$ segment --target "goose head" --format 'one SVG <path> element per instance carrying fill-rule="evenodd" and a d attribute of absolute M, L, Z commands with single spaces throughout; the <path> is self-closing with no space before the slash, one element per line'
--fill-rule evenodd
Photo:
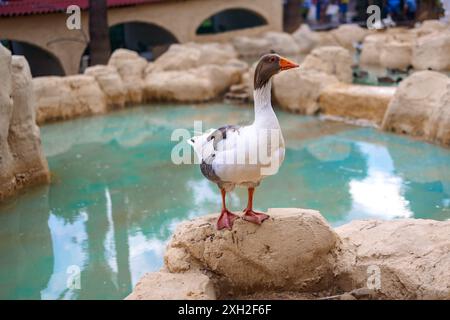
<path fill-rule="evenodd" d="M 270 80 L 273 76 L 282 71 L 287 70 L 294 68 L 299 67 L 299 65 L 277 54 L 271 53 L 263 56 L 259 61 L 256 67 L 254 77 L 254 89 L 257 90 L 263 88 Z"/>

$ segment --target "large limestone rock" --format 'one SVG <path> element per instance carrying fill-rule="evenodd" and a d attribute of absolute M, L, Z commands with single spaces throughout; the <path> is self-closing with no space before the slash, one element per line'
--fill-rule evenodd
<path fill-rule="evenodd" d="M 207 101 L 215 98 L 226 92 L 229 87 L 241 81 L 242 65 L 238 62 L 231 62 L 226 65 L 221 66 L 215 65 L 207 65 L 197 68 L 180 71 L 150 72 L 146 77 L 145 82 L 145 89 L 146 99 L 150 101 L 171 101 L 184 102 Z"/>
<path fill-rule="evenodd" d="M 322 47 L 314 49 L 305 59 L 301 65 L 301 70 L 315 70 L 336 76 L 340 81 L 344 82 L 351 83 L 353 79 L 352 72 L 352 58 L 348 51 L 342 47 L 332 46 Z"/>
<path fill-rule="evenodd" d="M 296 40 L 291 34 L 280 32 L 267 32 L 261 37 L 249 37 L 243 36 L 237 37 L 232 40 L 235 48 L 239 55 L 240 56 L 259 56 L 268 53 L 272 50 L 281 55 L 292 56 L 300 53 L 301 49 Z"/>
<path fill-rule="evenodd" d="M 201 217 L 183 223 L 178 226 L 167 247 L 164 260 L 164 266 L 161 271 L 144 275 L 128 299 L 223 299 L 244 297 L 262 299 L 272 298 L 283 299 L 315 299 L 319 297 L 326 299 L 448 299 L 450 295 L 450 221 L 441 222 L 429 220 L 401 219 L 389 221 L 355 221 L 332 230 L 317 211 L 301 209 L 270 209 L 269 214 L 273 217 L 259 226 L 240 220 L 236 221 L 232 231 L 224 230 L 218 232 L 214 226 L 218 215 Z"/>
<path fill-rule="evenodd" d="M 339 81 L 334 75 L 326 74 L 328 73 L 307 69 L 303 71 L 302 67 L 283 72 L 275 76 L 273 80 L 273 90 L 274 96 L 279 106 L 290 111 L 311 115 L 319 111 L 319 105 L 318 103 L 320 95 L 323 89 L 330 85 L 338 83 Z"/>
<path fill-rule="evenodd" d="M 377 33 L 366 36 L 363 42 L 362 49 L 360 57 L 360 64 L 364 66 L 380 66 L 380 53 L 383 45 L 388 41 L 389 37 L 386 33 L 377 32 Z"/>
<path fill-rule="evenodd" d="M 336 231 L 343 241 L 343 251 L 340 274 L 338 282 L 344 291 L 367 286 L 368 282 L 372 285 L 378 286 L 376 279 L 369 279 L 367 275 L 375 276 L 379 273 L 379 286 L 377 293 L 379 298 L 396 299 L 450 299 L 450 221 L 442 222 L 429 220 L 409 219 L 401 219 L 392 221 L 354 221 L 336 229 Z"/>
<path fill-rule="evenodd" d="M 138 104 L 143 102 L 144 73 L 144 71 L 148 64 L 146 60 L 133 51 L 125 49 L 117 49 L 111 56 L 108 65 L 115 67 L 117 71 L 120 75 L 125 86 L 125 90 L 127 91 L 127 96 L 126 101 L 130 104 Z"/>
<path fill-rule="evenodd" d="M 318 44 L 320 39 L 319 40 L 319 35 L 315 32 L 313 32 L 307 24 L 302 24 L 292 35 L 296 42 L 299 47 L 299 52 L 302 53 L 306 54 L 311 52 Z"/>
<path fill-rule="evenodd" d="M 35 122 L 35 113 L 31 74 L 27 61 L 21 56 L 11 56 L 11 53 L 0 44 L 0 73 L 2 77 L 0 84 L 0 201 L 21 189 L 28 186 L 49 182 L 49 172 L 47 162 L 42 152 L 39 130 Z"/>
<path fill-rule="evenodd" d="M 164 54 L 157 60 L 146 68 L 145 86 L 144 87 L 146 100 L 153 101 L 172 101 L 183 102 L 206 101 L 216 98 L 223 94 L 233 85 L 241 82 L 242 74 L 247 71 L 248 67 L 246 63 L 235 58 L 237 55 L 233 47 L 227 44 L 210 43 L 208 44 L 197 44 L 175 45 L 170 48 L 168 52 Z"/>
<path fill-rule="evenodd" d="M 12 69 L 11 60 L 12 60 L 10 51 L 5 48 L 0 44 L 0 72 L 2 79 L 0 82 L 0 200 L 4 196 L 10 194 L 10 191 L 14 183 L 12 171 L 12 156 L 8 142 L 9 129 L 13 107 L 12 92 Z"/>
<path fill-rule="evenodd" d="M 106 96 L 93 76 L 83 75 L 74 75 L 76 76 L 58 77 L 39 77 L 33 79 L 34 93 L 36 101 L 37 123 L 43 123 L 48 121 L 70 119 L 76 117 L 103 113 L 107 111 L 107 100 Z"/>
<path fill-rule="evenodd" d="M 379 125 L 382 121 L 387 108 L 396 91 L 396 87 L 386 87 L 366 86 L 341 83 L 329 86 L 322 90 L 319 101 L 321 113 L 328 115 L 341 117 L 349 119 L 358 120 L 362 119 L 371 121 Z"/>
<path fill-rule="evenodd" d="M 269 214 L 271 218 L 259 226 L 240 220 L 236 221 L 232 231 L 216 231 L 215 224 L 217 215 L 200 218 L 180 225 L 175 232 L 168 246 L 165 258 L 165 264 L 168 270 L 173 273 L 188 272 L 195 270 L 205 270 L 210 273 L 212 278 L 220 282 L 222 288 L 215 288 L 220 291 L 228 287 L 227 291 L 219 294 L 229 293 L 230 290 L 236 293 L 281 289 L 301 291 L 320 290 L 326 287 L 333 277 L 333 268 L 336 256 L 335 250 L 339 240 L 333 231 L 318 212 L 310 210 L 294 209 L 270 209 Z"/>
<path fill-rule="evenodd" d="M 84 74 L 94 77 L 98 83 L 100 87 L 106 96 L 106 102 L 109 109 L 123 108 L 125 105 L 127 92 L 123 82 L 115 67 L 109 66 L 100 65 L 96 66 L 90 67 L 85 70 Z"/>
<path fill-rule="evenodd" d="M 412 42 L 406 41 L 400 41 L 392 39 L 393 40 L 388 41 L 381 45 L 380 56 L 380 65 L 385 68 L 392 69 L 404 70 L 411 66 L 412 54 Z"/>
<path fill-rule="evenodd" d="M 200 67 L 206 65 L 222 65 L 233 59 L 237 59 L 237 54 L 232 45 L 231 44 L 213 43 L 206 43 L 202 44 L 194 43 L 189 43 L 185 44 L 175 44 L 170 46 L 169 50 L 162 55 L 153 63 L 149 65 L 145 72 L 148 73 L 152 72 L 171 71 L 181 71 Z"/>
<path fill-rule="evenodd" d="M 343 24 L 338 27 L 330 32 L 332 36 L 336 39 L 337 43 L 351 52 L 355 52 L 355 44 L 363 41 L 365 37 L 368 33 L 368 31 L 355 24 Z"/>
<path fill-rule="evenodd" d="M 412 64 L 416 70 L 425 70 L 429 69 L 434 70 L 450 70 L 450 30 L 447 31 L 431 33 L 425 36 L 418 38 L 412 50 Z"/>
<path fill-rule="evenodd" d="M 149 273 L 139 280 L 133 291 L 126 299 L 129 300 L 216 300 L 216 295 L 213 282 L 207 276 L 200 273 L 179 273 L 155 272 L 153 273 Z"/>
<path fill-rule="evenodd" d="M 421 71 L 414 74 L 402 81 L 387 110 L 382 126 L 384 130 L 392 131 L 421 137 L 427 140 L 449 146 L 450 144 L 450 78 L 443 74 L 431 71 Z"/>

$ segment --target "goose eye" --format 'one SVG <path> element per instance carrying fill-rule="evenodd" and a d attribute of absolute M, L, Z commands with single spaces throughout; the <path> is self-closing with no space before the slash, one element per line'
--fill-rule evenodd
<path fill-rule="evenodd" d="M 270 57 L 269 61 L 271 62 L 275 62 L 275 57 Z"/>

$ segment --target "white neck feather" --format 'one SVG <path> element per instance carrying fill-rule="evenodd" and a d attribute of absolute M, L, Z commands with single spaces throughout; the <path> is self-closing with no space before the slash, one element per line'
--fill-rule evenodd
<path fill-rule="evenodd" d="M 271 93 L 272 81 L 270 80 L 261 88 L 254 90 L 254 106 L 255 118 L 254 125 L 263 128 L 271 129 L 274 128 L 278 129 L 279 125 L 278 120 L 272 107 L 271 100 Z"/>

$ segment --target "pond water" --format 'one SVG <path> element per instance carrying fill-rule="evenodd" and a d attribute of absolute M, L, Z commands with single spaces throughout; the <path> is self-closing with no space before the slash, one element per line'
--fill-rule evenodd
<path fill-rule="evenodd" d="M 41 136 L 52 174 L 52 185 L 30 190 L 0 206 L 0 299 L 117 299 L 125 297 L 144 273 L 157 270 L 162 266 L 165 244 L 178 223 L 187 219 L 219 211 L 220 197 L 216 186 L 204 179 L 197 165 L 176 165 L 171 162 L 171 150 L 179 141 L 171 141 L 171 134 L 176 127 L 193 130 L 194 120 L 204 120 L 204 129 L 228 123 L 243 123 L 252 119 L 252 108 L 220 104 L 180 106 L 161 105 L 135 108 L 95 117 L 48 125 L 41 128 Z M 337 226 L 354 219 L 378 218 L 387 219 L 412 217 L 445 220 L 450 218 L 450 151 L 405 137 L 383 133 L 371 128 L 356 127 L 341 123 L 321 121 L 317 118 L 299 116 L 278 111 L 287 145 L 286 159 L 278 175 L 266 179 L 255 193 L 255 207 L 261 211 L 271 207 L 298 207 L 319 209 L 332 225 Z M 242 210 L 246 204 L 246 191 L 241 189 L 231 194 L 229 201 L 232 211 Z"/>

